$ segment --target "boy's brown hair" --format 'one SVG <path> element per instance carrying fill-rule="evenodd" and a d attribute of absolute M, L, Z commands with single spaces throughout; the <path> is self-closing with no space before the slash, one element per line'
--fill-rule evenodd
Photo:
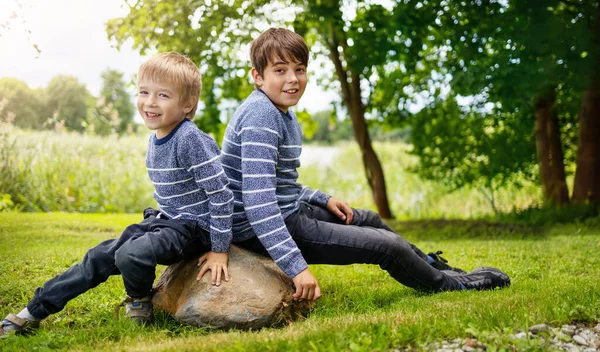
<path fill-rule="evenodd" d="M 201 76 L 199 69 L 189 58 L 181 54 L 174 52 L 165 52 L 153 56 L 141 65 L 138 72 L 138 83 L 145 80 L 155 82 L 167 82 L 176 86 L 180 97 L 180 103 L 185 103 L 189 101 L 194 98 L 195 104 L 192 109 L 185 117 L 189 119 L 193 119 L 197 109 L 200 92 L 202 87 Z"/>
<path fill-rule="evenodd" d="M 271 28 L 264 32 L 256 39 L 252 41 L 250 50 L 251 62 L 253 67 L 255 68 L 259 75 L 263 76 L 264 70 L 270 61 L 274 58 L 278 58 L 286 62 L 298 62 L 307 66 L 309 58 L 309 49 L 301 36 L 287 29 L 281 28 Z"/>

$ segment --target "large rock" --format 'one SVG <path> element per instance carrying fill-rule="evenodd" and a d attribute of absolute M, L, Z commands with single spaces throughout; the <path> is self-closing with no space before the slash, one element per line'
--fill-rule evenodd
<path fill-rule="evenodd" d="M 258 329 L 267 326 L 276 326 L 286 322 L 290 322 L 307 314 L 312 305 L 309 301 L 296 302 L 291 298 L 294 292 L 292 280 L 283 273 L 272 260 L 233 245 L 230 250 L 228 270 L 230 275 L 229 283 L 223 280 L 220 286 L 213 286 L 210 281 L 210 271 L 199 281 L 195 279 L 199 271 L 196 259 L 178 263 L 168 267 L 158 279 L 153 300 L 154 306 L 172 315 L 178 322 L 201 327 L 208 326 L 218 328 Z"/>

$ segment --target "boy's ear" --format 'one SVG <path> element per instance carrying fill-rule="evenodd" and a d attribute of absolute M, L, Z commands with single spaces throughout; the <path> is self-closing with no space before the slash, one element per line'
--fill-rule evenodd
<path fill-rule="evenodd" d="M 188 100 L 188 103 L 185 104 L 183 110 L 186 114 L 190 112 L 196 104 L 199 98 L 193 97 Z"/>
<path fill-rule="evenodd" d="M 263 79 L 261 75 L 258 72 L 254 66 L 251 70 L 251 75 L 255 84 L 260 87 L 263 83 Z"/>

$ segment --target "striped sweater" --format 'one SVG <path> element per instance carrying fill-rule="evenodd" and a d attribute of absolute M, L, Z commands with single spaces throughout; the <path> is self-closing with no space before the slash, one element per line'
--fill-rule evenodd
<path fill-rule="evenodd" d="M 146 157 L 146 165 L 149 176 L 155 188 L 154 197 L 157 202 L 161 215 L 173 219 L 183 219 L 196 220 L 199 226 L 210 233 L 211 243 L 211 250 L 215 252 L 228 252 L 232 239 L 232 224 L 233 196 L 228 187 L 229 182 L 221 166 L 219 159 L 220 151 L 215 141 L 209 136 L 197 128 L 195 124 L 186 118 L 166 137 L 157 140 L 155 133 L 150 139 Z"/>
<path fill-rule="evenodd" d="M 293 277 L 307 268 L 307 264 L 285 225 L 284 218 L 298 210 L 298 201 L 304 201 L 323 206 L 327 203 L 329 196 L 319 191 L 314 191 L 302 186 L 297 182 L 302 146 L 302 137 L 301 130 L 295 115 L 291 112 L 286 114 L 277 109 L 262 91 L 256 90 L 242 103 L 233 115 L 226 129 L 221 160 L 235 198 L 234 205 L 233 222 L 234 242 L 257 236 L 275 262 L 289 277 Z"/>

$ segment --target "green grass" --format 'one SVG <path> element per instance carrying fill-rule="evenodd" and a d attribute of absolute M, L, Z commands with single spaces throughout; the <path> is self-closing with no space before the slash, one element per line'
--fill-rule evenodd
<path fill-rule="evenodd" d="M 392 226 L 425 251 L 443 249 L 451 264 L 468 269 L 483 265 L 497 266 L 511 275 L 512 288 L 490 292 L 449 292 L 438 294 L 422 294 L 397 283 L 376 266 L 358 265 L 342 267 L 314 265 L 311 269 L 319 280 L 324 295 L 308 318 L 279 329 L 265 329 L 253 332 L 233 331 L 214 331 L 182 326 L 164 314 L 158 314 L 155 325 L 145 328 L 135 326 L 123 317 L 113 318 L 114 307 L 125 296 L 120 277 L 113 277 L 106 283 L 71 301 L 63 311 L 44 320 L 40 333 L 26 338 L 14 336 L 0 341 L 0 350 L 59 350 L 186 351 L 196 350 L 219 351 L 379 351 L 401 348 L 421 349 L 429 342 L 474 336 L 488 345 L 488 349 L 544 350 L 535 340 L 512 345 L 508 334 L 540 322 L 558 325 L 569 322 L 591 323 L 600 320 L 600 255 L 600 229 L 598 220 L 587 225 L 558 225 L 548 228 L 519 224 L 490 223 L 485 221 L 434 221 L 393 222 Z M 125 215 L 0 213 L 0 314 L 17 313 L 31 297 L 35 288 L 81 259 L 87 249 L 106 239 L 118 236 L 127 225 L 141 220 L 141 215 Z"/>

